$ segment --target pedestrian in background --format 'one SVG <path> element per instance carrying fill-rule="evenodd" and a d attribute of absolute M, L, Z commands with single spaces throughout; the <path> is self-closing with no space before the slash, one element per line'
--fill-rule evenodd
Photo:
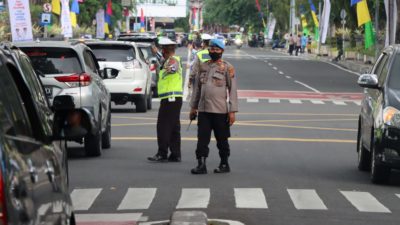
<path fill-rule="evenodd" d="M 234 67 L 227 62 L 222 60 L 222 56 L 225 46 L 221 40 L 217 39 L 212 39 L 210 43 L 209 52 L 211 60 L 201 64 L 198 72 L 195 76 L 195 84 L 193 88 L 193 92 L 190 104 L 191 108 L 189 117 L 192 118 L 198 114 L 198 139 L 196 151 L 196 157 L 199 165 L 191 170 L 192 174 L 207 174 L 206 159 L 209 154 L 209 146 L 212 130 L 217 142 L 217 146 L 219 150 L 220 162 L 219 167 L 214 170 L 214 173 L 226 173 L 230 172 L 230 167 L 228 161 L 230 154 L 230 147 L 228 141 L 230 134 L 230 126 L 234 124 L 235 120 L 235 114 L 238 110 L 238 104 L 237 87 Z"/>
<path fill-rule="evenodd" d="M 157 123 L 157 130 L 158 152 L 153 156 L 148 158 L 149 161 L 158 162 L 181 162 L 181 152 L 180 115 L 182 104 L 183 89 L 182 86 L 182 67 L 180 57 L 175 56 L 176 43 L 167 38 L 161 38 L 159 44 L 162 49 L 163 60 L 157 84 L 158 97 L 161 99 Z M 168 158 L 168 148 L 171 153 Z"/>
<path fill-rule="evenodd" d="M 301 53 L 305 53 L 305 51 L 307 44 L 308 39 L 305 32 L 304 34 L 303 32 L 303 36 L 301 38 Z"/>
<path fill-rule="evenodd" d="M 308 53 L 311 54 L 312 39 L 310 35 L 308 35 L 307 48 Z"/>
<path fill-rule="evenodd" d="M 296 47 L 296 51 L 295 55 L 298 56 L 298 54 L 301 49 L 301 35 L 299 34 L 295 40 L 295 45 L 296 45 L 295 49 Z"/>
<path fill-rule="evenodd" d="M 290 34 L 289 41 L 289 54 L 292 55 L 293 55 L 293 51 L 295 47 L 295 40 L 292 34 Z"/>
<path fill-rule="evenodd" d="M 208 50 L 210 40 L 212 39 L 211 35 L 207 34 L 203 34 L 201 38 L 202 38 L 202 45 L 200 50 L 195 53 L 193 58 L 190 72 L 189 79 L 188 87 L 191 88 L 193 84 L 195 75 L 198 73 L 199 68 L 200 64 L 209 60 L 210 58 Z"/>

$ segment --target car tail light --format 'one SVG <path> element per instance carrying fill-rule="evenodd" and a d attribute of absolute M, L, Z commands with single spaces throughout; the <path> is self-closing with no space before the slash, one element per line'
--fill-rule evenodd
<path fill-rule="evenodd" d="M 3 225 L 8 225 L 7 220 L 6 203 L 6 199 L 4 187 L 4 180 L 0 169 L 0 224 Z"/>
<path fill-rule="evenodd" d="M 151 64 L 150 67 L 150 71 L 155 71 L 156 69 L 156 65 L 155 64 Z"/>
<path fill-rule="evenodd" d="M 142 88 L 136 88 L 132 91 L 137 92 L 141 92 L 142 90 Z"/>
<path fill-rule="evenodd" d="M 66 83 L 69 87 L 73 87 L 86 86 L 90 85 L 91 81 L 91 77 L 90 75 L 86 73 L 81 73 L 83 74 L 74 74 L 67 76 L 60 76 L 55 78 L 57 81 Z"/>
<path fill-rule="evenodd" d="M 123 63 L 125 69 L 142 69 L 142 66 L 139 61 L 135 59 L 135 60 L 130 61 L 126 62 Z"/>

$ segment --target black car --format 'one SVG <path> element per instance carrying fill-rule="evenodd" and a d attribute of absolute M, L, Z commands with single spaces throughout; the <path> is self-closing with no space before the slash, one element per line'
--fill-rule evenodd
<path fill-rule="evenodd" d="M 53 110 L 50 110 L 44 90 L 30 63 L 28 56 L 18 49 L 9 45 L 1 45 L 0 50 L 0 176 L 0 224 L 55 224 L 75 224 L 72 204 L 68 188 L 68 168 L 66 151 L 64 147 L 65 137 L 61 137 L 66 130 L 64 126 L 67 122 L 67 115 L 73 110 L 73 101 L 71 96 L 57 96 L 54 100 Z"/>
<path fill-rule="evenodd" d="M 357 149 L 358 155 L 358 168 L 363 171 L 371 171 L 371 179 L 373 183 L 384 183 L 389 181 L 390 175 L 392 169 L 400 169 L 400 72 L 400 46 L 390 46 L 385 49 L 380 56 L 374 66 L 370 74 L 364 74 L 359 77 L 358 84 L 366 89 L 364 89 L 365 96 L 362 102 L 361 112 L 359 117 Z"/>

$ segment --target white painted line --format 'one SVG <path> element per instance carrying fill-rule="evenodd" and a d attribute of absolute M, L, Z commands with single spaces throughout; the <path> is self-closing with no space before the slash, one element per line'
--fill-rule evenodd
<path fill-rule="evenodd" d="M 207 208 L 210 200 L 210 189 L 206 188 L 201 189 L 197 189 L 193 188 L 194 189 L 189 189 L 184 188 L 182 191 L 178 204 L 176 207 L 177 209 L 188 208 Z"/>
<path fill-rule="evenodd" d="M 332 100 L 333 104 L 338 105 L 347 105 L 344 101 L 340 101 L 334 100 L 333 101 Z"/>
<path fill-rule="evenodd" d="M 391 211 L 378 201 L 373 195 L 368 192 L 347 191 L 340 191 L 349 202 L 356 208 L 361 212 L 367 212 L 386 213 L 390 213 Z"/>
<path fill-rule="evenodd" d="M 400 198 L 400 194 L 396 194 L 397 197 Z"/>
<path fill-rule="evenodd" d="M 293 104 L 302 104 L 302 101 L 298 99 L 289 99 L 289 102 Z"/>
<path fill-rule="evenodd" d="M 209 219 L 207 220 L 211 223 L 209 224 L 214 224 L 216 222 L 217 224 L 222 223 L 227 223 L 229 225 L 245 225 L 244 223 L 237 221 L 230 220 L 220 219 Z"/>
<path fill-rule="evenodd" d="M 288 79 L 291 79 L 291 76 L 284 76 Z"/>
<path fill-rule="evenodd" d="M 295 83 L 296 83 L 300 84 L 309 89 L 317 93 L 321 93 L 321 92 L 314 88 L 313 88 L 310 86 L 306 84 L 296 80 Z"/>
<path fill-rule="evenodd" d="M 303 210 L 327 210 L 327 208 L 320 197 L 318 196 L 317 192 L 313 189 L 289 189 L 287 190 L 294 205 L 296 209 Z"/>
<path fill-rule="evenodd" d="M 278 68 L 277 67 L 273 67 L 274 70 L 278 70 Z"/>
<path fill-rule="evenodd" d="M 353 101 L 356 105 L 361 106 L 361 101 Z"/>
<path fill-rule="evenodd" d="M 235 198 L 236 204 L 236 208 L 244 208 L 263 209 L 267 209 L 268 207 L 264 193 L 262 189 L 260 188 L 235 188 L 234 191 Z"/>
<path fill-rule="evenodd" d="M 277 72 L 282 75 L 285 74 L 281 71 Z"/>
<path fill-rule="evenodd" d="M 355 72 L 354 72 L 350 70 L 349 70 L 337 65 L 330 62 L 325 61 L 321 60 L 321 62 L 324 62 L 338 68 L 339 69 L 340 69 L 349 73 L 351 73 L 355 75 L 359 76 L 362 74 Z"/>
<path fill-rule="evenodd" d="M 117 209 L 118 210 L 127 210 L 144 209 L 148 209 L 150 206 L 155 196 L 156 192 L 156 188 L 129 188 L 123 199 Z"/>
<path fill-rule="evenodd" d="M 311 100 L 310 99 L 311 103 L 316 104 L 325 104 L 323 101 L 319 100 Z"/>
<path fill-rule="evenodd" d="M 248 98 L 246 99 L 248 103 L 258 103 L 259 101 L 259 99 L 257 98 Z"/>
<path fill-rule="evenodd" d="M 268 99 L 268 102 L 271 103 L 280 103 L 280 99 Z"/>
<path fill-rule="evenodd" d="M 266 63 L 268 63 L 268 60 L 263 61 Z"/>
<path fill-rule="evenodd" d="M 91 206 L 102 190 L 102 188 L 97 188 L 99 189 L 74 189 L 71 194 L 71 197 L 74 208 L 74 210 L 88 210 Z"/>
<path fill-rule="evenodd" d="M 134 222 L 139 221 L 142 215 L 142 213 L 124 213 L 120 214 L 114 213 L 116 214 L 75 214 L 75 217 L 79 225 L 79 222 Z"/>
<path fill-rule="evenodd" d="M 272 66 L 272 63 L 268 63 L 269 66 Z"/>

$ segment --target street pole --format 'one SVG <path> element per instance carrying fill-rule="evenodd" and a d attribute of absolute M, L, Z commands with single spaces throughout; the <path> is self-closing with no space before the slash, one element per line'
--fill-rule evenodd
<path fill-rule="evenodd" d="M 290 7 L 290 25 L 291 33 L 294 35 L 296 31 L 295 22 L 295 0 L 291 0 Z"/>
<path fill-rule="evenodd" d="M 319 30 L 320 26 L 318 28 L 319 33 L 318 40 L 317 45 L 318 43 L 317 50 L 317 54 L 319 57 L 320 53 L 321 43 L 320 44 L 321 37 L 320 39 L 321 35 L 321 31 Z M 319 1 L 318 16 L 318 20 L 320 24 L 321 21 L 321 13 L 322 3 L 323 2 Z"/>
<path fill-rule="evenodd" d="M 389 26 L 389 34 L 386 35 L 389 35 L 389 45 L 391 45 L 395 43 L 394 37 L 394 33 L 397 32 L 392 28 L 395 26 L 393 26 L 396 21 L 393 20 L 395 14 L 393 14 L 398 12 L 394 12 L 394 0 L 389 0 L 389 16 L 388 20 Z"/>

